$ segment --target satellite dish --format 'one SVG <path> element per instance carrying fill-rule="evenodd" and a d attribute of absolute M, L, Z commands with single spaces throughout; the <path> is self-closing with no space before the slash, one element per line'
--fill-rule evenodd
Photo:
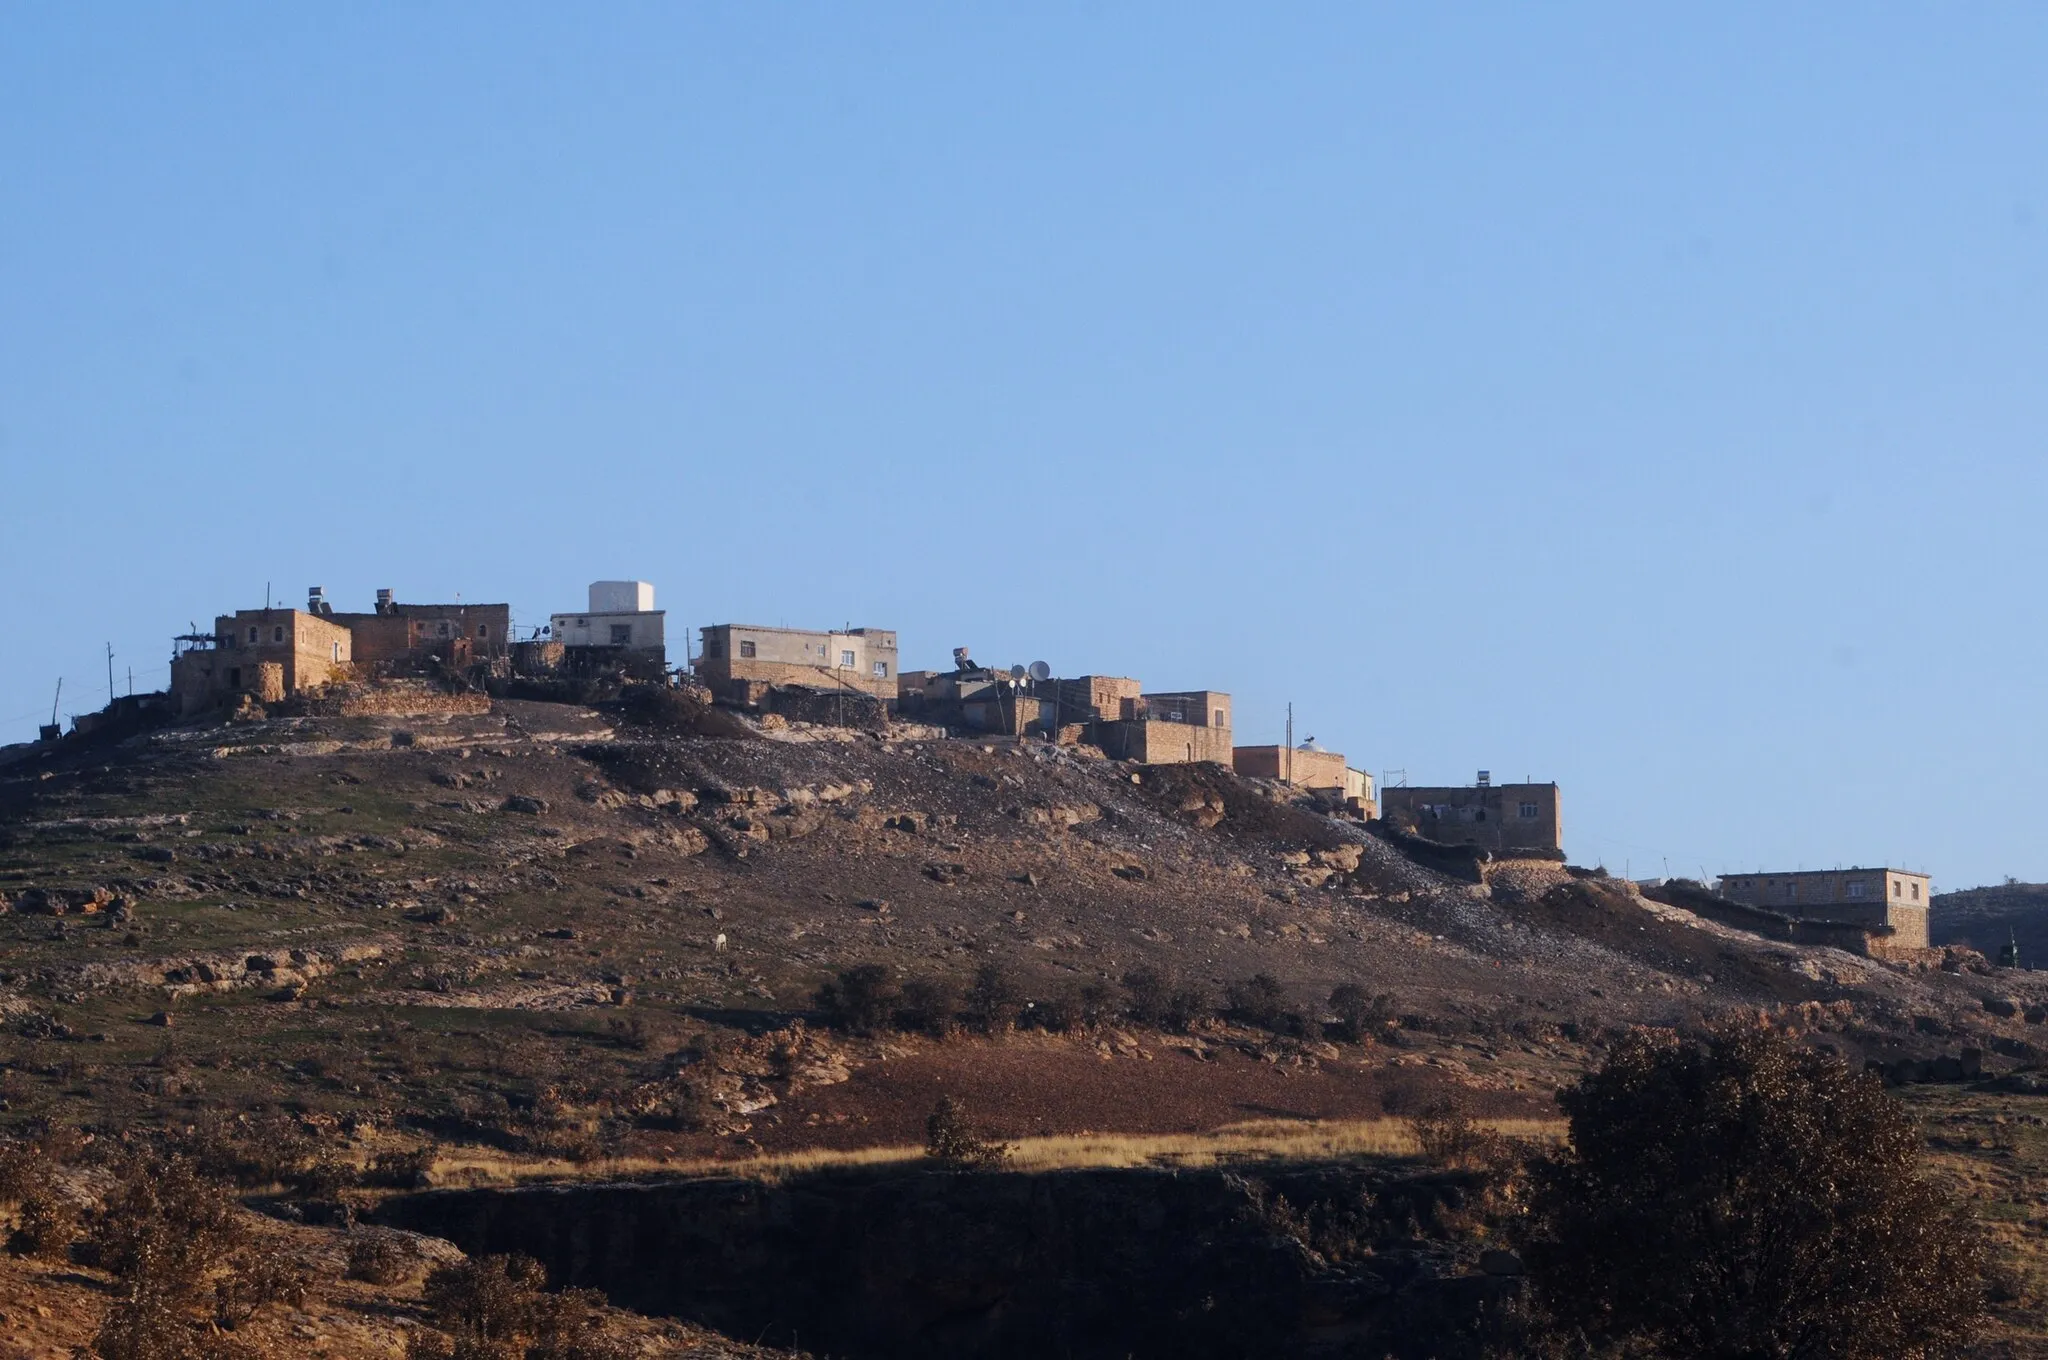
<path fill-rule="evenodd" d="M 1009 670 L 1009 676 L 1014 681 L 1021 681 L 1026 677 L 1027 673 L 1026 668 L 1021 665 L 1013 665 Z"/>
<path fill-rule="evenodd" d="M 1029 676 L 1035 681 L 1043 682 L 1051 677 L 1051 669 L 1046 662 L 1040 660 L 1032 662 L 1028 669 Z"/>

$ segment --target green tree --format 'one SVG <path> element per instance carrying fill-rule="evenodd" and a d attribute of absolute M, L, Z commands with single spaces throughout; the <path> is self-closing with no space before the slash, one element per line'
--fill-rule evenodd
<path fill-rule="evenodd" d="M 1731 1360 L 1893 1360 L 1927 1355 L 1964 1337 L 1983 1307 L 1982 1242 L 1969 1220 L 1917 1173 L 1920 1139 L 1906 1114 L 1869 1075 L 1853 1075 L 1841 1061 L 1757 1028 L 1727 1028 L 1696 1044 L 1638 1032 L 1616 1046 L 1605 1065 L 1559 1097 L 1571 1123 L 1569 1148 L 1535 1167 L 1524 1247 L 1535 1295 L 1565 1331 L 1598 1348 Z"/>

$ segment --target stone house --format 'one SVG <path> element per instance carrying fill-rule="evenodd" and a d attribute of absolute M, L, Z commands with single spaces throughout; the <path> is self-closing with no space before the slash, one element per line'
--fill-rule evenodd
<path fill-rule="evenodd" d="M 700 653 L 694 664 L 695 673 L 721 697 L 745 701 L 748 686 L 803 686 L 822 689 L 843 688 L 869 694 L 893 705 L 898 699 L 898 648 L 896 631 L 865 628 L 821 632 L 726 623 L 702 629 Z"/>
<path fill-rule="evenodd" d="M 1061 723 L 1076 723 L 1136 719 L 1141 699 L 1141 686 L 1139 681 L 1127 677 L 1085 675 L 1054 681 L 1052 698 L 1057 702 Z"/>
<path fill-rule="evenodd" d="M 1343 754 L 1324 750 L 1311 741 L 1291 749 L 1281 745 L 1234 747 L 1232 757 L 1233 769 L 1241 775 L 1285 782 L 1312 793 L 1328 795 L 1367 820 L 1377 815 L 1371 775 L 1347 766 Z"/>
<path fill-rule="evenodd" d="M 397 602 L 391 589 L 378 589 L 373 612 L 336 612 L 326 603 L 322 589 L 314 587 L 307 610 L 349 629 L 352 636 L 356 665 L 365 672 L 433 661 L 459 665 L 506 654 L 511 642 L 510 604 L 417 604 Z"/>
<path fill-rule="evenodd" d="M 1484 771 L 1476 785 L 1468 787 L 1399 786 L 1380 790 L 1381 816 L 1399 830 L 1444 844 L 1471 845 L 1499 853 L 1535 852 L 1548 857 L 1562 852 L 1559 787 L 1554 783 L 1520 783 L 1495 785 Z"/>
<path fill-rule="evenodd" d="M 173 657 L 171 691 L 173 710 L 181 718 L 245 693 L 265 704 L 354 675 L 352 631 L 330 618 L 291 608 L 269 608 L 217 616 L 211 646 L 195 646 Z"/>
<path fill-rule="evenodd" d="M 1225 692 L 1201 690 L 1140 695 L 1135 709 L 1136 717 L 1097 721 L 1093 727 L 1095 743 L 1111 758 L 1152 764 L 1212 762 L 1229 766 L 1232 762 L 1231 699 Z"/>
<path fill-rule="evenodd" d="M 1897 869 L 1860 867 L 1841 870 L 1776 872 L 1722 876 L 1717 885 L 1720 895 L 1730 901 L 1803 920 L 1838 922 L 1889 931 L 1888 946 L 1895 949 L 1928 949 L 1931 882 L 1927 875 Z"/>

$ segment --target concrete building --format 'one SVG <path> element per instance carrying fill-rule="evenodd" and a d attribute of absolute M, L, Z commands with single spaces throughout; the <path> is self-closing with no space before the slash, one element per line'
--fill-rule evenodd
<path fill-rule="evenodd" d="M 1127 677 L 1085 675 L 1052 681 L 1054 691 L 1051 696 L 1057 703 L 1062 724 L 1134 719 L 1140 716 L 1141 686 L 1139 681 Z"/>
<path fill-rule="evenodd" d="M 593 648 L 638 653 L 661 653 L 665 660 L 665 612 L 656 608 L 654 585 L 640 581 L 598 581 L 588 585 L 588 609 L 573 613 L 555 613 L 550 618 L 550 638 L 568 649 Z"/>
<path fill-rule="evenodd" d="M 391 589 L 379 589 L 371 613 L 335 612 L 327 602 L 323 588 L 312 587 L 307 611 L 350 630 L 356 665 L 364 671 L 435 661 L 456 665 L 505 654 L 512 640 L 509 604 L 414 604 L 397 602 Z"/>
<path fill-rule="evenodd" d="M 1202 690 L 1139 695 L 1134 717 L 1094 723 L 1095 742 L 1112 758 L 1150 764 L 1213 762 L 1228 766 L 1232 763 L 1231 696 L 1222 692 Z"/>
<path fill-rule="evenodd" d="M 1137 717 L 1172 723 L 1182 723 L 1222 730 L 1227 733 L 1232 727 L 1231 700 L 1229 694 L 1213 691 L 1194 691 L 1149 693 L 1140 695 Z"/>
<path fill-rule="evenodd" d="M 1290 750 L 1283 745 L 1234 747 L 1232 761 L 1235 772 L 1248 777 L 1282 781 L 1310 792 L 1330 795 L 1360 816 L 1370 819 L 1377 815 L 1371 775 L 1347 766 L 1343 754 L 1324 750 L 1311 740 Z"/>
<path fill-rule="evenodd" d="M 269 608 L 217 616 L 210 646 L 198 645 L 176 655 L 172 660 L 171 692 L 174 711 L 181 718 L 245 694 L 262 703 L 276 703 L 294 694 L 354 675 L 352 633 L 347 627 L 319 615 L 289 608 Z"/>
<path fill-rule="evenodd" d="M 700 653 L 694 671 L 719 694 L 740 698 L 738 690 L 750 685 L 771 686 L 790 685 L 858 690 L 894 704 L 898 697 L 898 645 L 895 631 L 865 628 L 822 632 L 726 623 L 702 629 Z"/>
<path fill-rule="evenodd" d="M 1487 772 L 1481 772 L 1478 783 L 1470 787 L 1393 787 L 1380 790 L 1381 815 L 1396 828 L 1439 843 L 1474 845 L 1497 852 L 1533 851 L 1553 855 L 1562 850 L 1559 789 L 1555 783 L 1493 784 Z"/>
<path fill-rule="evenodd" d="M 1891 948 L 1920 949 L 1929 948 L 1928 915 L 1932 894 L 1930 876 L 1892 868 L 1858 868 L 1842 870 L 1775 872 L 1723 876 L 1717 885 L 1720 895 L 1733 902 L 1800 919 L 1889 928 Z"/>

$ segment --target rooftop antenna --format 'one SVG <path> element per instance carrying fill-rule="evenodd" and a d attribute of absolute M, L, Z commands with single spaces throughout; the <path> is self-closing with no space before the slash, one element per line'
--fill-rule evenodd
<path fill-rule="evenodd" d="M 106 653 L 108 669 L 108 682 L 109 706 L 113 704 L 115 697 L 114 670 L 113 664 L 114 653 L 110 640 L 106 645 Z"/>
<path fill-rule="evenodd" d="M 58 708 L 61 701 L 61 692 L 63 680 L 61 675 L 57 681 L 52 710 L 51 726 L 55 726 L 58 722 Z"/>

